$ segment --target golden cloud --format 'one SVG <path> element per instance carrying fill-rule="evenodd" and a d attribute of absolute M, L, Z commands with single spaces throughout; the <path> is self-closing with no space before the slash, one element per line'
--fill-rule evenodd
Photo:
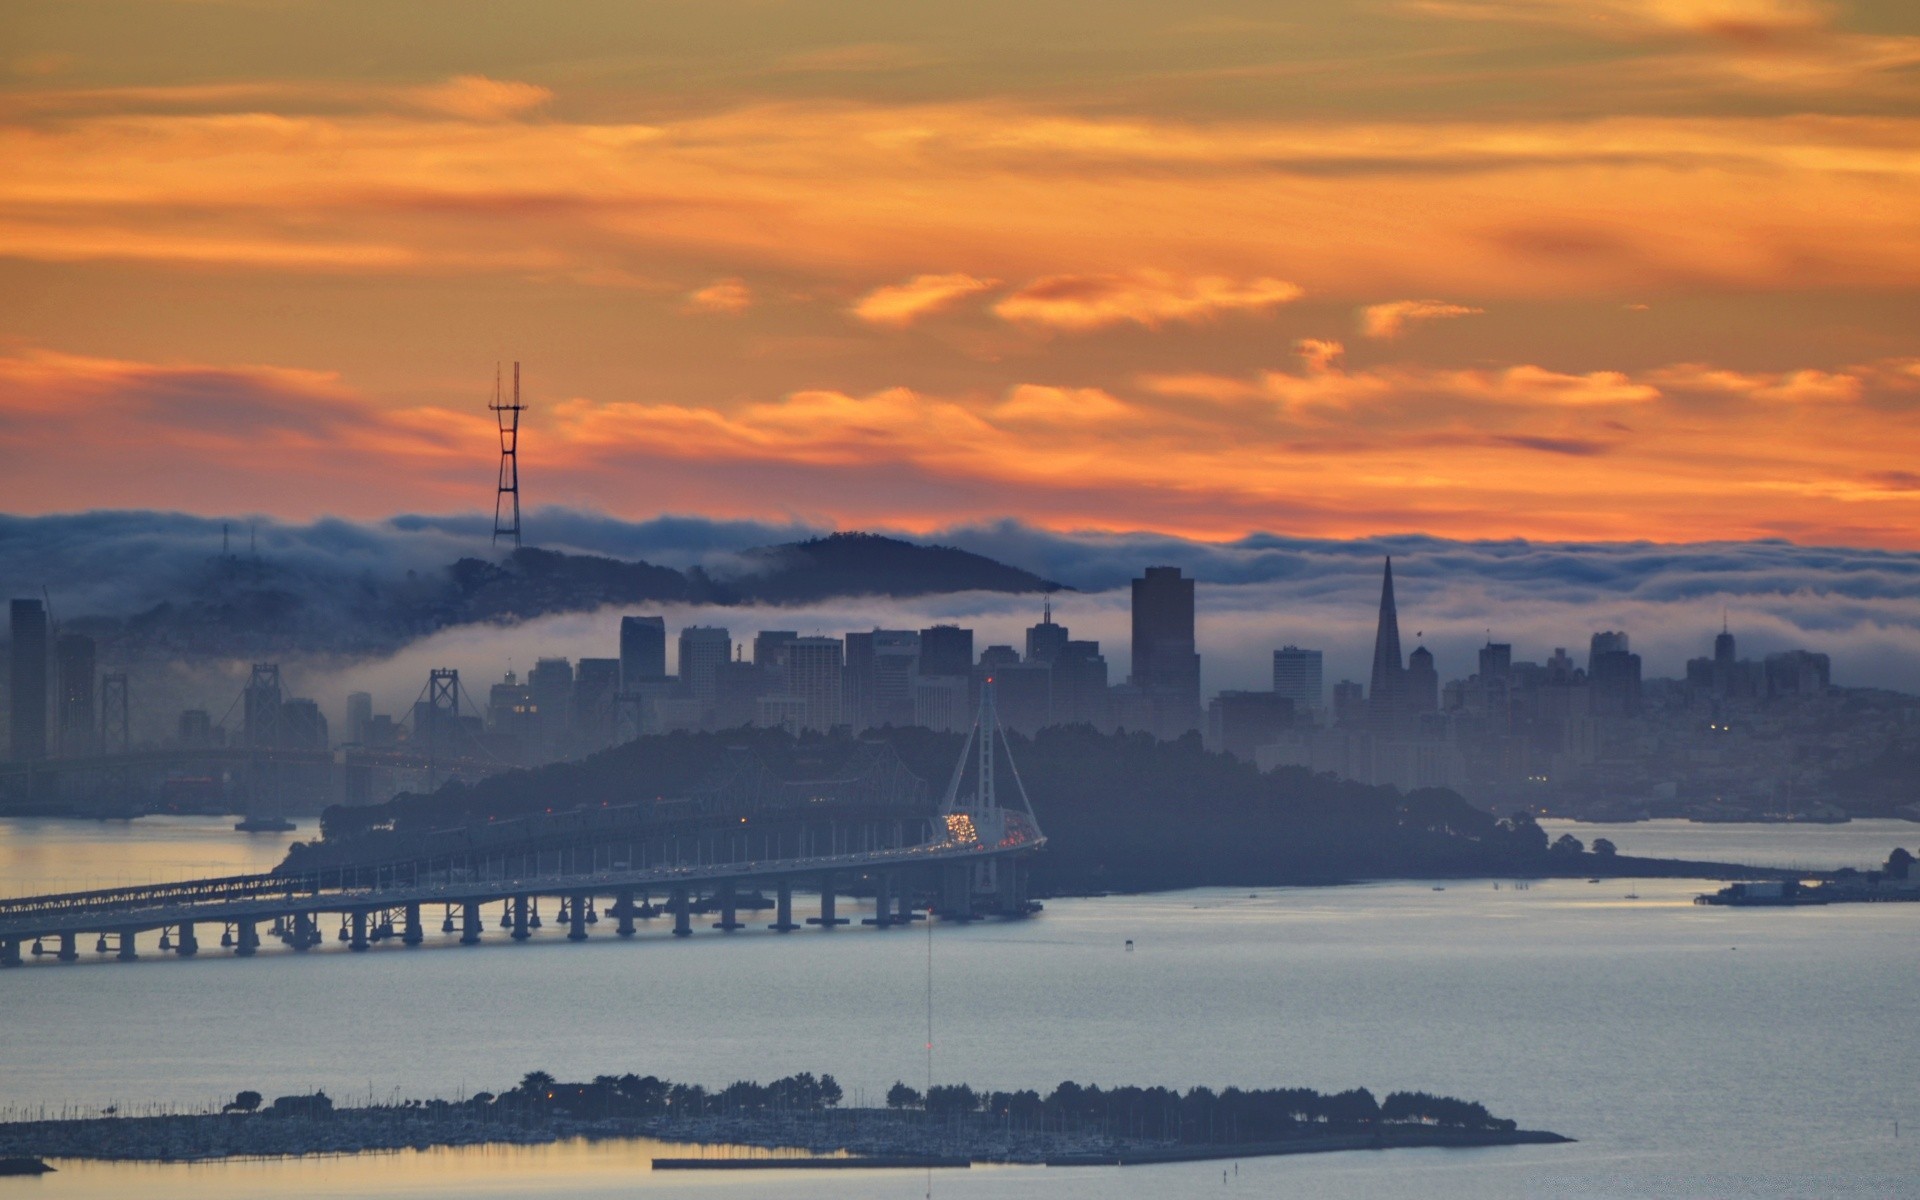
<path fill-rule="evenodd" d="M 1913 428 L 1868 404 L 1832 404 L 1840 378 L 1858 380 L 1865 400 L 1888 389 L 1920 390 L 1920 365 L 1908 360 L 1764 374 L 1683 363 L 1645 373 L 1558 371 L 1532 364 L 1483 370 L 1396 365 L 1348 371 L 1324 344 L 1314 349 L 1320 368 L 1215 382 L 1193 374 L 1143 384 L 1151 394 L 1228 393 L 1237 402 L 1161 412 L 1099 388 L 1017 384 L 1000 397 L 940 396 L 902 386 L 859 392 L 815 388 L 735 407 L 572 398 L 543 407 L 529 437 L 549 493 L 634 512 L 676 506 L 762 515 L 799 506 L 850 523 L 1015 514 L 1090 527 L 1135 526 L 1227 535 L 1284 506 L 1299 532 L 1358 535 L 1390 517 L 1395 526 L 1496 536 L 1616 536 L 1622 520 L 1669 537 L 1744 536 L 1781 528 L 1859 530 L 1859 506 L 1878 506 L 1877 528 L 1910 528 L 1920 515 L 1920 492 L 1859 482 L 1903 477 L 1920 446 Z M 237 507 L 270 485 L 285 511 L 376 513 L 429 502 L 469 505 L 495 451 L 485 410 L 375 404 L 331 373 L 266 366 L 161 365 L 34 351 L 0 358 L 0 451 L 15 468 L 14 485 L 49 509 L 120 503 Z M 1753 395 L 1769 405 L 1685 409 L 1658 402 L 1657 378 L 1675 395 Z"/>
<path fill-rule="evenodd" d="M 1377 339 L 1395 339 L 1402 335 L 1410 325 L 1431 321 L 1484 313 L 1483 309 L 1435 300 L 1402 300 L 1369 305 L 1361 309 L 1361 330 L 1365 336 Z"/>
<path fill-rule="evenodd" d="M 461 75 L 437 85 L 411 89 L 404 95 L 418 107 L 453 116 L 480 121 L 500 120 L 519 115 L 551 101 L 553 93 L 547 88 L 519 81 L 497 80 L 478 75 Z"/>
<path fill-rule="evenodd" d="M 1170 321 L 1193 322 L 1207 320 L 1228 312 L 1265 310 L 1300 298 L 1303 289 L 1293 283 L 1269 277 L 1240 280 L 1220 275 L 1179 277 L 1164 271 L 1140 270 L 1126 273 L 1095 275 L 1053 275 L 1033 281 L 995 304 L 994 313 L 1009 321 L 1074 332 L 1083 332 L 1129 322 L 1154 329 Z"/>
<path fill-rule="evenodd" d="M 735 278 L 727 278 L 715 281 L 689 294 L 685 307 L 687 311 L 736 315 L 745 311 L 754 304 L 754 296 L 750 287 L 742 280 Z"/>
<path fill-rule="evenodd" d="M 884 286 L 867 293 L 853 307 L 854 314 L 868 323 L 899 328 L 906 327 L 921 317 L 942 310 L 960 299 L 992 288 L 999 281 L 992 279 L 983 279 L 964 273 L 920 274 L 903 284 Z"/>

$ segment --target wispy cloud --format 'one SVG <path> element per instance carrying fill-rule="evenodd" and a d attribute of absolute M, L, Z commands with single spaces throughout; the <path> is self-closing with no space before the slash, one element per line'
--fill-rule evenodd
<path fill-rule="evenodd" d="M 742 280 L 735 278 L 727 278 L 715 281 L 689 294 L 686 304 L 687 311 L 736 315 L 749 309 L 754 304 L 754 295 L 750 287 Z"/>
<path fill-rule="evenodd" d="M 1421 323 L 1483 313 L 1484 309 L 1436 300 L 1400 300 L 1364 306 L 1360 315 L 1361 330 L 1365 336 L 1377 339 L 1394 339 L 1402 335 L 1410 326 Z"/>
<path fill-rule="evenodd" d="M 1228 313 L 1266 310 L 1299 299 L 1303 290 L 1293 283 L 1270 277 L 1239 279 L 1220 275 L 1180 276 L 1158 270 L 1141 270 L 1123 274 L 1055 275 L 1032 281 L 995 304 L 994 313 L 1009 321 L 1074 332 L 1085 332 L 1128 322 L 1154 329 L 1168 322 L 1201 322 Z"/>
<path fill-rule="evenodd" d="M 998 281 L 962 273 L 919 274 L 905 283 L 878 287 L 865 295 L 852 307 L 855 316 L 871 324 L 900 328 L 910 325 L 922 317 L 945 309 L 962 298 L 991 289 Z"/>

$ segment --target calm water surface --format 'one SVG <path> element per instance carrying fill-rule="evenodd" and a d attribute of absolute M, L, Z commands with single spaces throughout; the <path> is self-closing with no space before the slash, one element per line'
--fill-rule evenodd
<path fill-rule="evenodd" d="M 1056 900 L 1033 922 L 936 928 L 932 940 L 937 1077 L 1003 1089 L 1061 1081 L 1436 1090 L 1481 1099 L 1498 1113 L 1582 1139 L 1576 1146 L 1248 1160 L 1223 1185 L 1218 1164 L 1094 1170 L 996 1169 L 935 1174 L 935 1195 L 958 1197 L 1369 1196 L 1884 1197 L 1920 1194 L 1920 905 L 1848 906 L 1792 911 L 1695 908 L 1700 882 L 1484 881 Z M 923 1080 L 929 939 L 923 930 L 708 934 L 677 943 L 659 924 L 624 943 L 602 923 L 586 945 L 569 945 L 551 925 L 529 945 L 391 947 L 234 960 L 211 948 L 193 963 L 163 958 L 147 944 L 143 963 L 37 964 L 0 974 L 0 1107 L 90 1107 L 145 1099 L 200 1106 L 250 1086 L 270 1095 L 321 1086 L 337 1098 L 495 1091 L 536 1067 L 570 1078 L 630 1070 L 714 1084 L 804 1070 L 834 1072 L 854 1098 L 871 1099 L 896 1079 Z M 511 1196 L 911 1197 L 925 1194 L 925 1174 L 652 1176 L 645 1144 L 600 1144 L 165 1167 L 73 1164 L 42 1181 L 0 1188 L 43 1197 Z M 213 822 L 112 826 L 0 822 L 0 886 L 40 891 L 38 880 L 156 876 L 178 862 L 246 869 L 279 853 Z M 1864 855 L 1803 838 L 1858 829 L 1765 826 L 1778 854 Z M 1630 853 L 1673 852 L 1627 839 L 1660 831 L 1638 824 L 1614 837 Z M 1916 840 L 1898 823 L 1864 860 Z"/>

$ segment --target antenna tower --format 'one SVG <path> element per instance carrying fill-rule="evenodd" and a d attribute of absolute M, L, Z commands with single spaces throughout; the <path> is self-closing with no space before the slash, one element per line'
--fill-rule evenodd
<path fill-rule="evenodd" d="M 493 544 L 497 545 L 502 535 L 510 535 L 516 549 L 521 543 L 521 513 L 517 464 L 517 443 L 520 415 L 526 408 L 521 402 L 520 377 L 520 363 L 516 361 L 513 368 L 512 403 L 502 403 L 500 374 L 497 368 L 495 396 L 488 408 L 497 415 L 501 451 L 493 535 Z"/>

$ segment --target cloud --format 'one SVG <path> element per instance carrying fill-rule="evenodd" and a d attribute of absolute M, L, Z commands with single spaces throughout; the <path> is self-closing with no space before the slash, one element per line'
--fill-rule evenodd
<path fill-rule="evenodd" d="M 1241 280 L 1219 275 L 1181 277 L 1162 271 L 1143 270 L 1122 274 L 1049 276 L 1031 282 L 995 304 L 994 311 L 1004 320 L 1081 333 L 1130 321 L 1152 329 L 1171 321 L 1194 322 L 1207 320 L 1228 312 L 1265 310 L 1298 299 L 1303 293 L 1299 286 L 1270 276 Z"/>
<path fill-rule="evenodd" d="M 1864 389 L 1863 379 L 1855 373 L 1812 370 L 1773 373 L 1743 372 L 1694 363 L 1664 367 L 1648 373 L 1646 377 L 1650 383 L 1672 392 L 1730 396 L 1757 401 L 1792 405 L 1850 403 L 1860 399 Z"/>
<path fill-rule="evenodd" d="M 852 307 L 855 315 L 868 323 L 899 328 L 910 325 L 921 317 L 942 310 L 961 298 L 987 290 L 996 285 L 998 280 L 977 278 L 963 273 L 920 274 L 903 284 L 883 286 L 866 294 Z"/>
<path fill-rule="evenodd" d="M 1009 512 L 1087 528 L 1149 525 L 1193 535 L 1226 536 L 1262 526 L 1337 536 L 1416 528 L 1444 534 L 1606 539 L 1631 531 L 1687 540 L 1728 534 L 1907 547 L 1920 520 L 1920 493 L 1891 484 L 1920 454 L 1910 418 L 1920 376 L 1912 359 L 1765 373 L 1689 363 L 1635 371 L 1563 370 L 1535 363 L 1462 367 L 1401 362 L 1347 366 L 1334 342 L 1307 342 L 1300 368 L 1231 375 L 1189 371 L 1137 376 L 1131 389 L 1019 381 L 1000 391 L 818 387 L 747 401 L 538 395 L 521 439 L 522 484 L 533 501 L 637 514 L 691 507 L 717 517 L 823 525 L 875 522 L 922 529 Z M 398 396 L 375 398 L 333 373 L 266 365 L 155 364 L 29 350 L 0 358 L 0 448 L 16 509 L 48 511 L 94 504 L 367 517 L 402 507 L 462 507 L 491 501 L 497 448 L 482 394 L 448 404 Z"/>
<path fill-rule="evenodd" d="M 992 410 L 992 415 L 999 420 L 1021 423 L 1055 424 L 1072 426 L 1131 419 L 1139 415 L 1133 408 L 1099 388 L 1063 388 L 1028 384 L 1016 386 L 1005 401 Z"/>
<path fill-rule="evenodd" d="M 414 104 L 434 112 L 479 121 L 503 120 L 542 106 L 552 99 L 553 93 L 545 87 L 518 81 L 498 80 L 478 75 L 460 75 L 440 84 L 412 89 L 406 94 Z"/>
<path fill-rule="evenodd" d="M 1361 309 L 1361 329 L 1365 336 L 1377 339 L 1396 339 L 1411 325 L 1433 320 L 1453 318 L 1484 313 L 1483 309 L 1435 300 L 1401 300 L 1370 305 Z"/>
<path fill-rule="evenodd" d="M 736 278 L 727 278 L 715 281 L 691 293 L 688 297 L 685 307 L 687 311 L 736 315 L 745 311 L 755 302 L 753 292 L 745 282 Z"/>

